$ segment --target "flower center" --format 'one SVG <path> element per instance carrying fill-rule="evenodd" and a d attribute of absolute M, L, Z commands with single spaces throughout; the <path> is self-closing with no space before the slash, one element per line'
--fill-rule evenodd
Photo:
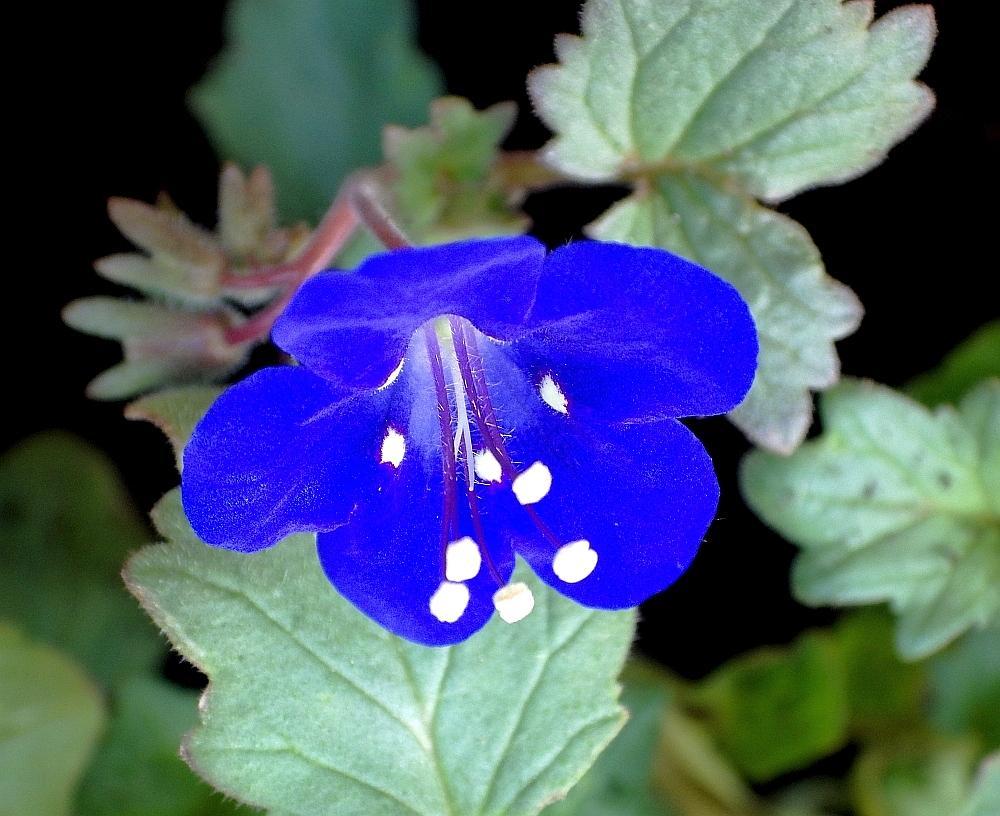
<path fill-rule="evenodd" d="M 506 585 L 488 551 L 476 491 L 476 480 L 493 485 L 508 480 L 510 489 L 541 535 L 561 554 L 558 576 L 570 582 L 581 580 L 595 567 L 597 553 L 587 548 L 585 557 L 578 541 L 564 547 L 532 507 L 548 494 L 554 482 L 550 469 L 539 460 L 520 472 L 513 464 L 497 419 L 474 327 L 464 318 L 444 315 L 423 327 L 424 340 L 435 388 L 444 483 L 440 549 L 443 579 L 430 604 L 431 612 L 444 623 L 460 620 L 470 596 L 457 587 L 477 576 L 483 564 L 499 588 L 493 595 L 494 606 L 505 621 L 513 623 L 529 614 L 534 604 L 530 589 L 520 581 Z M 551 409 L 566 415 L 568 403 L 550 374 L 539 385 L 539 396 Z M 464 499 L 474 535 L 462 535 L 460 528 L 460 504 Z M 473 431 L 482 449 L 475 450 Z"/>

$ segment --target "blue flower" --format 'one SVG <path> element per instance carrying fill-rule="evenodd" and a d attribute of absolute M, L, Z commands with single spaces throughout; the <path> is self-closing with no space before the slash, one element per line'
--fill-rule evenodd
<path fill-rule="evenodd" d="M 319 559 L 330 582 L 363 612 L 397 635 L 433 646 L 461 641 L 482 627 L 496 610 L 510 623 L 530 613 L 533 600 L 527 585 L 510 582 L 517 552 L 549 586 L 589 607 L 616 609 L 634 606 L 671 584 L 689 565 L 715 512 L 719 491 L 711 461 L 699 441 L 676 418 L 724 413 L 742 401 L 754 377 L 758 340 L 746 305 L 733 287 L 703 269 L 663 251 L 583 240 L 549 253 L 533 238 L 521 236 L 394 251 L 373 257 L 352 273 L 328 271 L 306 282 L 274 327 L 273 339 L 302 365 L 264 369 L 223 393 L 196 428 L 184 454 L 182 499 L 193 528 L 211 545 L 253 553 L 296 531 L 317 531 Z"/>

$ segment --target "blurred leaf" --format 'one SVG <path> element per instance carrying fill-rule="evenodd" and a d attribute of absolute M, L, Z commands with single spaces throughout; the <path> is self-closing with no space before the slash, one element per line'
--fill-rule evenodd
<path fill-rule="evenodd" d="M 982 380 L 1000 377 L 1000 320 L 984 325 L 950 353 L 936 369 L 911 381 L 905 389 L 910 396 L 929 406 L 956 402 Z"/>
<path fill-rule="evenodd" d="M 170 310 L 156 303 L 144 301 L 132 301 L 109 297 L 96 296 L 77 300 L 65 307 L 63 318 L 68 325 L 82 332 L 107 339 L 119 339 L 179 335 L 187 334 L 198 329 L 205 317 L 199 312 Z"/>
<path fill-rule="evenodd" d="M 1000 811 L 1000 752 L 990 757 L 981 765 L 975 781 L 973 790 L 968 799 L 960 811 L 960 816 L 996 816 Z"/>
<path fill-rule="evenodd" d="M 258 806 L 296 813 L 377 816 L 384 814 L 534 814 L 576 782 L 623 724 L 615 680 L 633 636 L 635 613 L 595 612 L 562 598 L 532 579 L 536 611 L 514 627 L 495 618 L 481 633 L 456 647 L 432 649 L 398 639 L 358 612 L 329 586 L 316 559 L 313 537 L 298 535 L 252 557 L 208 547 L 187 526 L 176 490 L 154 512 L 158 526 L 174 543 L 146 548 L 131 561 L 126 574 L 130 586 L 181 652 L 209 675 L 212 685 L 203 703 L 202 724 L 185 742 L 185 758 L 213 785 Z"/>
<path fill-rule="evenodd" d="M 727 0 L 651 3 L 644 0 L 588 0 L 583 10 L 582 39 L 563 35 L 555 42 L 559 64 L 536 70 L 528 83 L 538 113 L 556 134 L 544 152 L 547 161 L 573 179 L 633 183 L 636 192 L 591 227 L 596 237 L 660 246 L 692 258 L 734 283 L 749 303 L 761 334 L 760 369 L 748 401 L 731 418 L 756 443 L 784 453 L 793 450 L 807 433 L 811 415 L 810 391 L 836 383 L 839 365 L 832 343 L 855 329 L 861 310 L 850 291 L 827 277 L 810 238 L 798 225 L 758 205 L 755 200 L 780 201 L 810 187 L 846 181 L 873 167 L 930 112 L 933 94 L 912 79 L 925 66 L 936 31 L 931 6 L 905 6 L 872 23 L 872 3 L 828 0 Z"/>
<path fill-rule="evenodd" d="M 792 784 L 778 793 L 768 801 L 767 816 L 831 816 L 847 812 L 849 798 L 846 794 L 839 780 L 824 778 L 815 778 Z M 736 816 L 747 816 L 744 812 Z"/>
<path fill-rule="evenodd" d="M 682 698 L 683 704 L 696 714 L 734 764 L 752 780 L 763 781 L 804 766 L 842 747 L 848 739 L 849 711 L 847 701 L 845 672 L 838 647 L 827 634 L 807 633 L 786 649 L 762 649 L 729 662 L 705 680 L 686 691 Z"/>
<path fill-rule="evenodd" d="M 411 6 L 404 0 L 300 0 L 294 3 L 274 3 L 263 0 L 235 0 L 228 10 L 227 45 L 209 73 L 191 92 L 191 105 L 222 155 L 247 164 L 265 163 L 276 176 L 280 210 L 286 218 L 316 218 L 332 200 L 347 173 L 378 160 L 380 128 L 387 123 L 417 124 L 438 91 L 437 73 L 413 45 Z"/>
<path fill-rule="evenodd" d="M 545 816 L 671 816 L 677 812 L 665 802 L 664 795 L 654 792 L 652 782 L 652 765 L 671 692 L 664 682 L 645 666 L 631 663 L 626 665 L 622 678 L 623 687 L 621 701 L 630 715 L 626 725 L 566 798 L 544 810 Z"/>
<path fill-rule="evenodd" d="M 762 812 L 760 803 L 724 755 L 701 722 L 682 711 L 680 706 L 671 704 L 666 711 L 659 742 L 654 758 L 654 784 L 656 789 L 666 794 L 682 816 L 743 816 Z"/>
<path fill-rule="evenodd" d="M 68 816 L 72 794 L 99 735 L 104 721 L 103 705 L 98 691 L 77 665 L 54 649 L 29 641 L 10 626 L 0 622 L 0 785 L 0 816 Z"/>
<path fill-rule="evenodd" d="M 82 298 L 67 305 L 62 318 L 72 329 L 121 342 L 124 360 L 96 377 L 87 388 L 88 397 L 106 400 L 125 399 L 163 386 L 222 379 L 241 365 L 260 338 L 234 340 L 229 333 L 247 319 L 233 304 L 246 308 L 258 307 L 275 297 L 274 287 L 242 286 L 240 279 L 267 266 L 277 266 L 299 253 L 310 233 L 302 224 L 286 229 L 276 226 L 271 177 L 266 168 L 256 167 L 248 176 L 232 163 L 224 165 L 219 181 L 219 224 L 215 233 L 194 224 L 163 194 L 155 205 L 123 198 L 111 198 L 107 209 L 113 222 L 142 252 L 118 254 L 98 260 L 94 266 L 101 276 L 144 293 L 151 299 L 139 301 L 107 297 Z"/>
<path fill-rule="evenodd" d="M 120 573 L 126 554 L 148 540 L 148 534 L 107 457 L 77 438 L 64 433 L 50 432 L 30 438 L 5 454 L 0 465 L 0 602 L 0 615 L 15 620 L 33 638 L 54 645 L 79 659 L 95 677 L 111 685 L 128 676 L 154 669 L 164 651 L 161 639 L 122 585 Z"/>
<path fill-rule="evenodd" d="M 857 816 L 950 816 L 959 813 L 966 799 L 974 765 L 974 752 L 969 743 L 928 738 L 916 738 L 909 742 L 886 744 L 867 750 L 859 759 L 852 772 L 852 787 Z"/>
<path fill-rule="evenodd" d="M 287 229 L 279 228 L 275 214 L 273 185 L 269 170 L 259 165 L 247 176 L 235 164 L 227 163 L 220 173 L 218 190 L 219 220 L 216 233 L 195 224 L 163 193 L 155 205 L 127 198 L 112 198 L 108 205 L 109 216 L 117 227 L 141 252 L 112 255 L 95 262 L 96 271 L 105 278 L 137 290 L 157 300 L 182 305 L 193 310 L 209 310 L 226 297 L 248 305 L 257 305 L 273 295 L 270 289 L 229 289 L 225 275 L 239 275 L 262 266 L 277 264 L 288 259 L 299 251 L 309 232 L 302 224 Z"/>
<path fill-rule="evenodd" d="M 115 255 L 98 260 L 95 264 L 98 273 L 108 279 L 154 296 L 164 296 L 196 304 L 210 304 L 220 296 L 220 277 L 226 266 L 226 255 L 211 233 L 194 224 L 170 202 L 163 200 L 157 205 L 124 198 L 111 198 L 108 207 L 109 216 L 121 233 L 135 245 L 145 250 L 148 254 L 132 253 Z"/>
<path fill-rule="evenodd" d="M 222 391 L 221 388 L 209 386 L 190 386 L 166 390 L 139 399 L 126 407 L 125 414 L 128 419 L 147 421 L 157 426 L 167 437 L 174 451 L 178 469 L 181 469 L 183 450 L 195 426 Z"/>
<path fill-rule="evenodd" d="M 931 681 L 931 720 L 937 727 L 954 734 L 974 733 L 980 737 L 985 750 L 997 750 L 1000 746 L 1000 629 L 994 628 L 979 632 L 968 633 L 932 660 L 929 665 Z"/>
<path fill-rule="evenodd" d="M 410 235 L 432 243 L 476 236 L 513 234 L 525 231 L 526 219 L 512 208 L 495 170 L 500 144 L 512 126 L 516 115 L 515 103 L 502 103 L 478 112 L 466 99 L 446 96 L 431 103 L 429 125 L 411 130 L 397 126 L 386 127 L 383 136 L 383 151 L 395 176 L 391 185 L 398 211 Z"/>
<path fill-rule="evenodd" d="M 247 344 L 232 345 L 226 339 L 226 330 L 244 319 L 225 304 L 210 311 L 190 311 L 151 301 L 132 301 L 109 297 L 89 297 L 73 301 L 64 308 L 62 316 L 65 323 L 76 330 L 103 338 L 121 340 L 125 360 L 102 373 L 89 384 L 87 391 L 90 398 L 108 400 L 124 399 L 165 384 L 203 381 L 222 378 L 243 364 L 250 352 Z"/>
<path fill-rule="evenodd" d="M 827 394 L 821 403 L 825 432 L 787 459 L 755 451 L 744 461 L 741 482 L 747 501 L 766 522 L 804 549 L 793 569 L 793 589 L 805 603 L 850 605 L 889 601 L 899 618 L 896 647 L 907 660 L 928 656 L 971 627 L 984 627 L 1000 620 L 1000 451 L 1000 382 L 985 383 L 965 398 L 958 410 L 943 408 L 934 413 L 887 388 L 850 380 Z"/>
<path fill-rule="evenodd" d="M 867 739 L 886 740 L 901 732 L 911 729 L 923 720 L 927 691 L 927 676 L 924 665 L 904 662 L 897 656 L 893 641 L 894 620 L 885 608 L 870 608 L 849 613 L 837 623 L 833 634 L 840 649 L 844 668 L 852 734 Z"/>
<path fill-rule="evenodd" d="M 123 686 L 116 697 L 116 709 L 102 744 L 82 783 L 77 803 L 77 816 L 221 816 L 225 814 L 250 813 L 227 801 L 197 778 L 179 757 L 178 749 L 182 736 L 197 724 L 197 692 L 178 688 L 158 679 L 134 679 Z"/>

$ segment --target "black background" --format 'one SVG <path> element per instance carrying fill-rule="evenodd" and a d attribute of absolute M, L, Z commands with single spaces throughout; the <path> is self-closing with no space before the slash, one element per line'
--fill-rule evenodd
<path fill-rule="evenodd" d="M 9 21 L 8 36 L 26 49 L 8 72 L 6 178 L 6 302 L 2 305 L 6 350 L 3 448 L 44 427 L 64 427 L 88 438 L 112 456 L 143 509 L 177 481 L 170 454 L 157 430 L 121 419 L 120 405 L 88 402 L 82 395 L 86 382 L 121 356 L 117 345 L 75 333 L 60 325 L 59 308 L 74 297 L 116 291 L 89 270 L 92 259 L 129 248 L 105 217 L 104 202 L 112 194 L 151 200 L 164 189 L 200 223 L 214 223 L 216 157 L 185 105 L 185 90 L 200 77 L 222 44 L 223 2 L 148 4 L 108 2 L 61 9 L 42 3 Z M 938 94 L 939 104 L 931 119 L 879 168 L 846 186 L 808 192 L 779 208 L 806 226 L 822 251 L 830 273 L 857 291 L 868 313 L 859 332 L 839 345 L 845 372 L 897 386 L 935 365 L 946 351 L 997 313 L 996 276 L 998 122 L 993 3 L 937 2 L 941 39 L 924 79 Z M 766 530 L 741 503 L 735 483 L 736 465 L 748 446 L 724 420 L 699 421 L 697 430 L 714 456 L 724 491 L 719 516 L 693 568 L 673 588 L 645 605 L 639 647 L 687 675 L 700 676 L 732 655 L 757 645 L 785 642 L 803 627 L 830 620 L 829 613 L 804 609 L 789 598 L 786 574 L 795 549 Z M 420 45 L 442 67 L 448 92 L 467 96 L 479 107 L 510 98 L 519 102 L 522 114 L 507 146 L 530 149 L 542 145 L 547 131 L 531 116 L 523 81 L 532 66 L 551 61 L 553 34 L 577 30 L 577 2 L 507 0 L 503 3 L 427 0 L 420 3 Z M 527 203 L 539 236 L 550 243 L 562 243 L 621 193 L 577 190 L 536 195 Z M 876 2 L 880 14 L 902 3 Z"/>

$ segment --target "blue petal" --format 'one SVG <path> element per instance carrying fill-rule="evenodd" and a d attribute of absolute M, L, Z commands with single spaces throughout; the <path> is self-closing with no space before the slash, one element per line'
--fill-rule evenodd
<path fill-rule="evenodd" d="M 431 614 L 429 600 L 445 578 L 443 545 L 475 532 L 461 486 L 445 531 L 441 434 L 435 392 L 423 343 L 417 338 L 403 372 L 392 387 L 343 399 L 339 388 L 300 367 L 267 368 L 225 392 L 199 423 L 185 451 L 181 493 L 193 529 L 209 544 L 245 552 L 257 551 L 296 531 L 318 531 L 319 558 L 331 583 L 359 609 L 395 633 L 418 642 L 435 645 L 459 642 L 483 626 L 493 613 L 492 595 L 513 571 L 513 553 L 497 540 L 488 552 L 498 575 L 494 577 L 484 563 L 477 576 L 465 582 L 470 594 L 469 606 L 455 623 L 442 623 Z M 383 444 L 390 429 L 404 441 L 405 449 L 397 462 L 385 461 Z"/>
<path fill-rule="evenodd" d="M 397 635 L 425 645 L 438 646 L 461 642 L 484 626 L 494 612 L 492 597 L 499 585 L 484 563 L 475 578 L 464 582 L 470 594 L 468 605 L 456 622 L 444 623 L 431 614 L 429 603 L 444 579 L 442 535 L 444 497 L 442 472 L 439 460 L 425 463 L 416 459 L 409 463 L 404 459 L 398 473 L 385 473 L 364 494 L 348 524 L 318 537 L 318 555 L 328 578 L 340 593 L 369 617 Z M 508 582 L 514 566 L 513 553 L 498 540 L 491 541 L 490 554 L 502 583 Z M 447 534 L 448 541 L 472 533 L 468 516 L 463 511 L 458 533 Z"/>
<path fill-rule="evenodd" d="M 516 333 L 531 305 L 545 253 L 544 245 L 529 236 L 466 241 L 433 247 L 396 250 L 370 258 L 353 273 L 325 272 L 306 282 L 274 327 L 273 341 L 318 375 L 353 388 L 374 388 L 384 383 L 400 362 L 413 332 L 428 320 L 447 313 L 468 317 L 480 330 L 493 337 L 508 338 Z"/>
<path fill-rule="evenodd" d="M 597 420 L 644 419 L 719 414 L 731 410 L 743 400 L 754 378 L 758 348 L 756 332 L 749 310 L 735 288 L 709 272 L 665 251 L 583 240 L 552 252 L 545 261 L 534 307 L 528 321 L 531 333 L 513 345 L 523 365 L 536 382 L 550 373 L 573 407 Z"/>
<path fill-rule="evenodd" d="M 499 504 L 515 522 L 509 526 L 509 543 L 527 560 L 541 579 L 558 591 L 587 606 L 610 609 L 634 607 L 672 584 L 691 563 L 715 513 L 719 490 L 710 459 L 700 442 L 676 419 L 657 422 L 592 429 L 578 426 L 560 429 L 538 427 L 518 434 L 511 444 L 526 465 L 541 460 L 553 475 L 551 491 L 531 509 L 552 534 L 551 538 L 523 519 L 526 510 L 505 496 Z M 575 584 L 561 580 L 553 570 L 553 559 L 561 546 L 584 539 L 599 558 L 592 573 Z"/>
<path fill-rule="evenodd" d="M 384 397 L 343 399 L 343 391 L 300 367 L 265 368 L 223 393 L 196 427 L 185 450 L 182 477 L 182 496 L 186 513 L 195 531 L 208 544 L 249 553 L 267 547 L 293 532 L 332 529 L 347 520 L 363 482 L 374 479 L 380 443 L 378 415 L 384 412 Z"/>
<path fill-rule="evenodd" d="M 716 511 L 719 489 L 712 463 L 703 446 L 687 428 L 674 419 L 647 423 L 589 424 L 545 406 L 527 380 L 519 383 L 511 368 L 504 368 L 502 348 L 481 346 L 489 375 L 495 378 L 503 371 L 504 391 L 496 397 L 500 426 L 507 431 L 507 449 L 521 473 L 538 461 L 550 469 L 552 486 L 542 500 L 525 508 L 514 498 L 509 479 L 486 489 L 484 499 L 485 514 L 490 520 L 490 529 L 526 559 L 540 578 L 555 589 L 587 606 L 616 610 L 637 605 L 673 583 L 691 562 Z M 564 581 L 553 571 L 553 560 L 561 546 L 585 539 L 598 556 L 593 572 L 575 584 Z"/>

